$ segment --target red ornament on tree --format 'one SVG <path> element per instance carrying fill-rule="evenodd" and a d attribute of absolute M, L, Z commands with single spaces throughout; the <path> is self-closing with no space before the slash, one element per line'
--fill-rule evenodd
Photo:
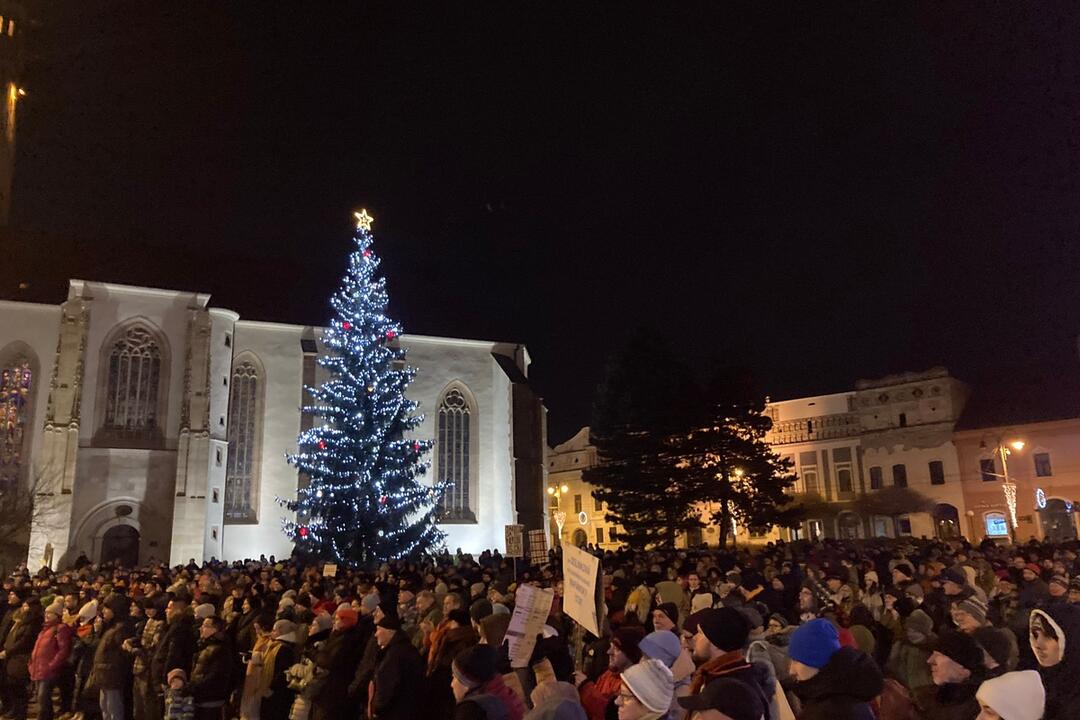
<path fill-rule="evenodd" d="M 342 328 L 347 331 L 351 329 L 352 325 L 349 321 L 344 321 L 342 324 Z"/>
<path fill-rule="evenodd" d="M 421 443 L 418 441 L 414 441 L 413 446 L 414 451 L 416 452 L 420 452 L 421 448 Z"/>
<path fill-rule="evenodd" d="M 371 252 L 368 248 L 363 251 L 363 257 L 368 258 L 371 256 Z"/>
<path fill-rule="evenodd" d="M 299 529 L 299 534 L 301 538 L 305 538 L 307 537 L 309 533 L 309 529 L 305 526 L 301 526 Z"/>
<path fill-rule="evenodd" d="M 386 339 L 391 340 L 395 338 L 397 334 L 394 330 L 388 330 L 386 333 Z"/>
<path fill-rule="evenodd" d="M 319 440 L 317 444 L 320 450 L 321 449 L 326 449 L 326 442 L 323 440 Z"/>
<path fill-rule="evenodd" d="M 382 496 L 381 496 L 379 500 L 380 504 L 385 505 L 388 501 L 388 496 L 384 495 Z"/>

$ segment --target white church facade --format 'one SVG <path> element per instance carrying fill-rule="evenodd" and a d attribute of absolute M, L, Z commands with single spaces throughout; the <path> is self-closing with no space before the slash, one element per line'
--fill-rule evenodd
<path fill-rule="evenodd" d="M 308 387 L 325 379 L 315 359 L 323 350 L 321 328 L 244 320 L 231 310 L 212 307 L 206 294 L 71 280 L 67 300 L 59 305 L 0 301 L 0 413 L 0 483 L 5 488 L 28 487 L 35 503 L 29 535 L 28 565 L 62 567 L 82 553 L 93 561 L 166 562 L 290 555 L 293 543 L 280 530 L 286 511 L 277 499 L 293 497 L 302 478 L 284 459 L 311 418 L 300 413 Z M 416 435 L 437 440 L 428 477 L 455 481 L 441 511 L 447 548 L 473 552 L 503 546 L 505 524 L 544 529 L 546 411 L 528 383 L 529 354 L 520 344 L 405 335 L 399 339 L 418 373 L 408 392 L 426 418 Z"/>

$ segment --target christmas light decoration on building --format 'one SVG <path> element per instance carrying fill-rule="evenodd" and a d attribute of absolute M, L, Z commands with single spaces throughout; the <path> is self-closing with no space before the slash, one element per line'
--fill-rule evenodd
<path fill-rule="evenodd" d="M 429 466 L 425 458 L 434 442 L 410 437 L 424 419 L 416 413 L 418 405 L 404 396 L 416 370 L 404 364 L 406 350 L 390 346 L 386 341 L 402 334 L 400 326 L 385 315 L 388 302 L 385 279 L 376 275 L 380 262 L 371 249 L 373 219 L 364 209 L 355 213 L 357 231 L 346 274 L 330 302 L 335 314 L 322 337 L 326 352 L 316 359 L 329 378 L 319 386 L 306 388 L 313 401 L 301 411 L 321 421 L 298 435 L 298 450 L 286 459 L 311 481 L 297 490 L 296 498 L 279 501 L 297 516 L 283 523 L 283 531 L 297 543 L 299 549 L 320 559 L 371 565 L 391 559 L 439 550 L 444 536 L 435 523 L 443 488 L 421 481 Z"/>

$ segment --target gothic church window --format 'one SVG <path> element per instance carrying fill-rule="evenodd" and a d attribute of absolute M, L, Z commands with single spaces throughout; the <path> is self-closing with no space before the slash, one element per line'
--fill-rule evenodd
<path fill-rule="evenodd" d="M 125 437 L 137 437 L 151 434 L 158 430 L 158 400 L 160 389 L 162 362 L 161 349 L 153 334 L 147 328 L 136 326 L 127 330 L 113 345 L 109 352 L 107 363 L 107 387 L 105 403 L 104 429 Z"/>
<path fill-rule="evenodd" d="M 256 365 L 248 360 L 235 365 L 233 369 L 229 407 L 230 419 L 228 427 L 228 457 L 226 474 L 224 520 L 226 524 L 257 523 L 257 504 L 259 485 L 259 456 L 262 414 L 260 373 Z"/>
<path fill-rule="evenodd" d="M 436 456 L 436 479 L 445 489 L 440 510 L 440 522 L 476 522 L 474 491 L 472 486 L 477 458 L 473 454 L 473 445 L 475 410 L 460 388 L 451 386 L 444 394 L 438 406 Z"/>
<path fill-rule="evenodd" d="M 34 378 L 29 362 L 24 359 L 17 359 L 6 364 L 0 371 L 0 488 L 4 489 L 13 487 L 19 479 L 22 465 L 27 451 L 26 444 L 30 421 L 31 390 Z"/>

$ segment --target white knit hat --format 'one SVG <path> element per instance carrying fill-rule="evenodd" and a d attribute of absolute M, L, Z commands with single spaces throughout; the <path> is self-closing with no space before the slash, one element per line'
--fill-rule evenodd
<path fill-rule="evenodd" d="M 215 606 L 209 603 L 204 603 L 197 606 L 194 610 L 194 615 L 196 619 L 203 620 L 216 614 Z"/>
<path fill-rule="evenodd" d="M 620 677 L 637 699 L 649 710 L 656 713 L 663 713 L 669 711 L 674 695 L 674 685 L 672 673 L 661 661 L 654 659 L 646 659 L 630 667 L 621 673 Z"/>
<path fill-rule="evenodd" d="M 1045 691 L 1039 673 L 1033 670 L 1007 672 L 1001 676 L 982 682 L 975 696 L 996 712 L 1004 720 L 1039 720 L 1043 717 L 1045 700 Z"/>
<path fill-rule="evenodd" d="M 712 593 L 705 592 L 694 595 L 691 604 L 691 613 L 695 613 L 704 609 L 713 608 L 714 600 Z"/>
<path fill-rule="evenodd" d="M 84 624 L 90 623 L 97 615 L 98 606 L 96 599 L 89 601 L 83 605 L 78 614 L 78 620 Z"/>

